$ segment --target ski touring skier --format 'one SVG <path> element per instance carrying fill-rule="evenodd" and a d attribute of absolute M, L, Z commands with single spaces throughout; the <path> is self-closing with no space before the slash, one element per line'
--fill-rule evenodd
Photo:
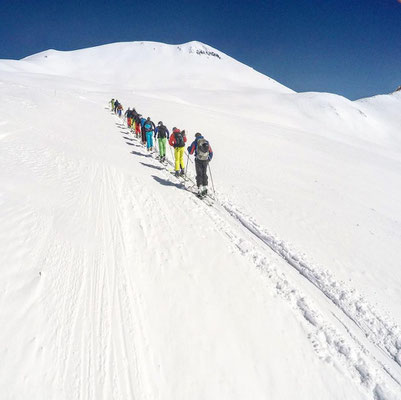
<path fill-rule="evenodd" d="M 209 163 L 213 157 L 213 152 L 211 147 L 208 141 L 199 132 L 195 134 L 195 139 L 192 143 L 187 150 L 190 155 L 194 154 L 195 158 L 196 179 L 196 183 L 198 188 L 198 196 L 203 197 L 207 195 L 208 191 L 208 181 L 207 170 Z"/>
<path fill-rule="evenodd" d="M 121 119 L 123 108 L 123 107 L 121 103 L 119 103 L 117 107 L 118 115 Z"/>
<path fill-rule="evenodd" d="M 131 116 L 130 124 L 130 128 L 132 133 L 135 133 L 135 121 L 137 113 L 136 112 L 136 111 L 134 107 L 131 111 L 131 113 L 130 118 Z"/>
<path fill-rule="evenodd" d="M 141 119 L 140 121 L 141 116 L 140 114 L 136 114 L 134 118 L 135 123 L 135 127 L 134 129 L 137 139 L 141 134 Z"/>
<path fill-rule="evenodd" d="M 116 99 L 114 102 L 114 113 L 117 114 L 117 110 L 119 103 L 120 102 Z"/>
<path fill-rule="evenodd" d="M 132 116 L 132 112 L 129 106 L 128 108 L 124 114 L 125 119 L 126 117 L 128 129 L 129 128 L 131 127 Z"/>
<path fill-rule="evenodd" d="M 176 177 L 184 176 L 185 172 L 184 158 L 185 146 L 187 139 L 185 134 L 185 130 L 182 131 L 175 127 L 174 128 L 169 140 L 169 145 L 174 147 L 175 167 L 175 173 Z"/>
<path fill-rule="evenodd" d="M 142 140 L 142 144 L 145 145 L 146 143 L 146 134 L 145 130 L 144 125 L 146 121 L 146 119 L 140 115 L 140 122 L 141 130 Z"/>
<path fill-rule="evenodd" d="M 160 162 L 165 162 L 166 156 L 166 142 L 168 138 L 169 140 L 169 132 L 167 128 L 163 123 L 162 121 L 159 121 L 157 126 L 155 130 L 155 134 L 154 136 L 155 140 L 157 136 L 158 141 L 159 149 Z"/>
<path fill-rule="evenodd" d="M 153 149 L 153 136 L 155 128 L 155 124 L 151 121 L 150 117 L 148 117 L 145 122 L 143 127 L 146 135 L 147 151 L 152 151 Z"/>
<path fill-rule="evenodd" d="M 110 102 L 112 112 L 114 109 L 114 105 L 115 101 L 113 97 Z"/>

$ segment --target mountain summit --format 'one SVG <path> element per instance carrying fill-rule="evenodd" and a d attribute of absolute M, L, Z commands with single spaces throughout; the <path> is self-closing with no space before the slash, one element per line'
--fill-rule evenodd
<path fill-rule="evenodd" d="M 45 69 L 50 73 L 69 76 L 87 80 L 108 83 L 120 83 L 125 87 L 145 89 L 158 88 L 170 88 L 179 86 L 181 88 L 194 88 L 231 89 L 238 87 L 255 87 L 278 93 L 291 93 L 292 91 L 284 86 L 208 45 L 194 41 L 179 45 L 171 45 L 160 43 L 159 42 L 126 42 L 109 44 L 91 48 L 72 51 L 63 51 L 49 50 L 22 59 Z"/>

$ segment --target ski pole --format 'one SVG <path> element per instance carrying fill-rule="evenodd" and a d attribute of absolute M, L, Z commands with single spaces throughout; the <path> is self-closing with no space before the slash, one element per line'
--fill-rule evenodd
<path fill-rule="evenodd" d="M 194 163 L 194 161 L 193 160 L 189 158 L 189 162 L 190 161 L 193 165 Z M 189 153 L 187 151 L 188 157 L 189 157 Z"/>
<path fill-rule="evenodd" d="M 156 153 L 157 153 L 161 154 L 159 152 L 157 139 L 155 137 L 154 139 L 155 143 L 155 147 Z"/>
<path fill-rule="evenodd" d="M 187 176 L 187 172 L 188 162 L 190 158 L 189 155 L 188 151 L 187 154 L 187 160 L 185 170 L 185 180 Z"/>
<path fill-rule="evenodd" d="M 213 179 L 211 170 L 210 165 L 210 161 L 208 164 L 210 176 L 211 178 L 212 186 L 214 194 L 215 198 L 216 197 L 216 193 L 215 191 Z"/>

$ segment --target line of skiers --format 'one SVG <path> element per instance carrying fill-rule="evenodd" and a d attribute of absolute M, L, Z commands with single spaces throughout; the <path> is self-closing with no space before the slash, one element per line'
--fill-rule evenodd
<path fill-rule="evenodd" d="M 185 130 L 181 130 L 175 127 L 172 130 L 171 136 L 167 127 L 160 120 L 156 127 L 150 117 L 145 118 L 133 108 L 129 108 L 124 114 L 128 127 L 137 138 L 141 138 L 142 144 L 146 146 L 149 152 L 153 151 L 154 144 L 152 140 L 157 139 L 159 151 L 159 161 L 164 164 L 166 161 L 166 147 L 167 139 L 170 146 L 174 148 L 175 173 L 176 177 L 185 175 L 185 165 L 184 161 L 185 145 L 187 141 Z M 195 159 L 196 178 L 196 182 L 198 189 L 199 196 L 206 196 L 208 192 L 208 178 L 207 171 L 208 165 L 213 157 L 213 151 L 208 141 L 199 132 L 195 134 L 195 139 L 187 149 L 189 155 L 194 155 Z M 112 111 L 121 118 L 123 108 L 121 104 L 118 100 L 112 99 L 110 103 Z"/>
<path fill-rule="evenodd" d="M 114 113 L 120 117 L 122 116 L 123 107 L 121 103 L 116 99 L 112 99 L 110 102 L 111 106 L 111 108 L 114 112 Z"/>

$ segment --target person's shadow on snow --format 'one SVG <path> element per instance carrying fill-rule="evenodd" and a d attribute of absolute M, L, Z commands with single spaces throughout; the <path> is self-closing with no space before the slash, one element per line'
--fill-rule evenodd
<path fill-rule="evenodd" d="M 146 157 L 148 158 L 152 156 L 149 154 L 144 154 L 133 150 L 132 152 L 131 150 L 131 154 L 137 155 L 139 156 Z"/>
<path fill-rule="evenodd" d="M 159 170 L 163 170 L 165 168 L 162 168 L 162 167 L 149 164 L 141 162 L 139 163 L 147 167 Z"/>
<path fill-rule="evenodd" d="M 181 183 L 175 183 L 165 179 L 159 177 L 154 175 L 152 175 L 152 178 L 159 183 L 164 186 L 170 186 L 176 187 L 180 189 L 184 187 L 185 186 Z"/>

